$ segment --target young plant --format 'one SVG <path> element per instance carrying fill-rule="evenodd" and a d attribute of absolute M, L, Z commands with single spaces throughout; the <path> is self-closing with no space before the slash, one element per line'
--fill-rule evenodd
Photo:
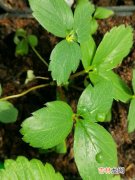
<path fill-rule="evenodd" d="M 46 61 L 41 56 L 35 48 L 38 44 L 38 40 L 36 36 L 32 34 L 27 34 L 27 31 L 21 28 L 19 29 L 17 29 L 17 30 L 14 37 L 14 43 L 16 44 L 16 48 L 15 52 L 16 56 L 21 55 L 19 56 L 27 55 L 29 51 L 29 47 L 33 48 L 32 49 L 41 61 L 48 67 L 48 65 Z"/>
<path fill-rule="evenodd" d="M 34 35 L 27 35 L 27 33 L 24 29 L 20 28 L 22 29 L 18 29 L 15 34 L 14 38 L 14 42 L 16 45 L 16 49 L 15 53 L 16 55 L 20 55 L 24 56 L 22 55 L 27 55 L 29 51 L 29 46 L 33 47 L 37 46 L 38 42 L 38 40 L 36 36 Z"/>
<path fill-rule="evenodd" d="M 90 179 L 95 180 L 113 179 L 113 174 L 99 174 L 98 168 L 103 167 L 108 167 L 112 168 L 118 165 L 116 145 L 111 135 L 98 123 L 107 121 L 111 110 L 113 99 L 127 103 L 133 96 L 130 89 L 122 79 L 117 74 L 113 72 L 113 69 L 117 67 L 128 54 L 133 44 L 133 38 L 132 27 L 123 25 L 115 27 L 105 34 L 98 48 L 92 36 L 91 30 L 93 15 L 96 19 L 103 10 L 98 8 L 94 14 L 95 8 L 89 1 L 79 1 L 73 14 L 71 9 L 64 0 L 36 0 L 38 1 L 29 0 L 34 16 L 45 29 L 55 35 L 64 39 L 55 46 L 50 56 L 50 60 L 49 69 L 51 72 L 53 80 L 57 82 L 57 85 L 62 85 L 67 83 L 68 79 L 72 79 L 81 75 L 85 75 L 89 78 L 91 83 L 89 83 L 82 93 L 78 101 L 77 108 L 77 112 L 73 112 L 70 106 L 65 102 L 58 100 L 46 103 L 46 106 L 32 113 L 32 116 L 28 118 L 22 123 L 22 127 L 20 131 L 23 136 L 23 140 L 31 145 L 31 146 L 42 149 L 48 149 L 60 146 L 64 147 L 65 141 L 72 129 L 74 129 L 74 146 L 73 146 L 76 165 L 82 178 L 86 180 Z M 76 71 L 81 60 L 84 70 L 70 76 L 71 73 Z"/>

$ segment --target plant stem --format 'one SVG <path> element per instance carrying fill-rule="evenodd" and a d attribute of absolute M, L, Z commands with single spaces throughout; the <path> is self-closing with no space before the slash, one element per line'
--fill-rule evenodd
<path fill-rule="evenodd" d="M 93 71 L 93 67 L 91 66 L 90 66 L 86 69 L 81 71 L 74 74 L 70 76 L 70 79 L 73 79 L 81 75 L 83 75 L 89 73 L 92 69 Z"/>
<path fill-rule="evenodd" d="M 70 79 L 73 79 L 81 75 L 87 74 L 86 73 L 86 71 L 84 70 L 79 72 L 78 72 L 70 76 Z"/>
<path fill-rule="evenodd" d="M 0 99 L 0 101 L 5 100 L 13 99 L 14 98 L 18 98 L 27 94 L 30 92 L 35 90 L 38 89 L 49 86 L 50 85 L 51 85 L 49 82 L 48 84 L 44 84 L 35 86 L 23 92 L 18 94 L 5 97 Z"/>
<path fill-rule="evenodd" d="M 45 80 L 49 80 L 49 78 L 47 77 L 36 76 L 35 79 L 40 79 Z"/>
<path fill-rule="evenodd" d="M 32 49 L 40 60 L 48 67 L 48 63 L 46 61 L 38 52 L 35 48 L 31 46 Z"/>

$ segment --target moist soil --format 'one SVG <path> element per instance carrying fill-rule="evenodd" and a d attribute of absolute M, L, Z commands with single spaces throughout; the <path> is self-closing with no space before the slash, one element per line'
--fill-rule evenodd
<path fill-rule="evenodd" d="M 34 91 L 20 98 L 9 100 L 15 105 L 19 111 L 19 115 L 17 121 L 12 124 L 4 124 L 0 123 L 0 160 L 2 163 L 5 159 L 10 158 L 15 159 L 18 155 L 23 155 L 29 158 L 37 158 L 44 162 L 49 162 L 54 166 L 56 170 L 60 171 L 66 179 L 81 179 L 74 162 L 73 147 L 73 133 L 70 134 L 67 140 L 67 153 L 63 155 L 60 155 L 54 152 L 44 152 L 38 149 L 30 147 L 27 143 L 23 142 L 21 134 L 19 132 L 23 120 L 31 115 L 32 112 L 42 107 L 46 102 L 56 100 L 56 92 L 59 92 L 64 99 L 70 104 L 74 111 L 76 111 L 76 106 L 80 95 L 84 87 L 83 82 L 84 77 L 80 77 L 74 80 L 74 85 L 70 85 L 69 90 L 59 87 L 48 87 Z M 13 40 L 14 35 L 17 28 L 24 28 L 28 33 L 37 35 L 39 42 L 37 49 L 44 58 L 48 60 L 52 49 L 60 39 L 57 38 L 47 32 L 33 19 L 28 16 L 27 18 L 18 18 L 3 16 L 0 20 L 0 82 L 3 88 L 3 97 L 20 93 L 31 87 L 49 82 L 46 80 L 35 80 L 25 85 L 26 74 L 27 70 L 33 70 L 35 75 L 38 76 L 49 77 L 51 81 L 50 73 L 48 72 L 46 67 L 37 57 L 31 49 L 27 56 L 19 57 L 15 57 L 15 47 Z M 125 175 L 121 178 L 128 180 L 129 179 L 135 179 L 135 133 L 128 134 L 127 129 L 127 116 L 129 105 L 114 101 L 112 111 L 112 120 L 110 123 L 106 123 L 104 126 L 112 135 L 117 145 L 118 153 L 119 166 L 125 167 L 126 171 Z M 130 24 L 135 30 L 135 13 L 131 16 L 127 17 L 122 17 L 114 16 L 106 20 L 102 20 L 98 21 L 99 25 L 98 31 L 95 38 L 98 45 L 104 34 L 113 27 L 122 24 Z M 127 57 L 126 57 L 121 65 L 115 70 L 127 84 L 131 87 L 132 71 L 135 65 L 135 43 L 130 53 Z M 13 8 L 23 8 L 27 7 L 27 3 L 23 1 L 17 1 L 22 4 L 12 3 L 15 1 L 12 0 L 3 2 L 7 3 Z M 105 6 L 112 5 L 118 5 L 118 1 L 107 1 L 95 0 L 96 4 Z M 132 5 L 135 2 L 126 0 L 120 2 L 125 4 L 129 1 Z M 104 3 L 109 2 L 110 4 Z"/>

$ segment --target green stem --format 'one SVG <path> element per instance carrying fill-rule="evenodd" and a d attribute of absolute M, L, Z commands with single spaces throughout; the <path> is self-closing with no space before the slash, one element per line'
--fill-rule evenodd
<path fill-rule="evenodd" d="M 78 72 L 70 76 L 70 79 L 73 79 L 81 75 L 87 74 L 86 73 L 86 71 L 84 70 L 79 72 Z"/>
<path fill-rule="evenodd" d="M 5 97 L 0 99 L 0 101 L 5 100 L 13 99 L 14 98 L 18 98 L 27 94 L 30 92 L 40 88 L 43 88 L 51 85 L 49 82 L 48 84 L 44 84 L 35 86 L 23 92 L 18 94 Z"/>
<path fill-rule="evenodd" d="M 40 60 L 48 67 L 48 63 L 46 61 L 38 52 L 34 47 L 31 47 L 32 49 Z"/>
<path fill-rule="evenodd" d="M 47 77 L 36 76 L 35 79 L 40 79 L 45 80 L 49 80 L 49 78 Z"/>
<path fill-rule="evenodd" d="M 70 79 L 73 79 L 79 76 L 89 73 L 89 71 L 93 70 L 93 68 L 94 67 L 90 66 L 86 69 L 81 71 L 74 74 L 70 76 Z"/>

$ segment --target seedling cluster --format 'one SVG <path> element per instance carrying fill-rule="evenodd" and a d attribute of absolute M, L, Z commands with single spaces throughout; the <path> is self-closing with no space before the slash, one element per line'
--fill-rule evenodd
<path fill-rule="evenodd" d="M 49 67 L 48 69 L 51 73 L 53 81 L 53 86 L 55 83 L 59 86 L 63 86 L 71 83 L 72 78 L 79 77 L 80 74 L 90 79 L 90 83 L 85 83 L 86 86 L 78 101 L 77 108 L 77 112 L 73 112 L 70 106 L 66 102 L 59 100 L 46 103 L 44 107 L 32 113 L 32 116 L 24 120 L 21 126 L 22 127 L 20 131 L 23 136 L 23 140 L 28 143 L 33 147 L 43 149 L 57 148 L 60 152 L 65 151 L 66 139 L 74 127 L 74 143 L 73 147 L 74 151 L 74 156 L 76 164 L 82 179 L 89 180 L 98 180 L 112 179 L 114 178 L 112 174 L 99 175 L 98 168 L 103 167 L 109 167 L 113 168 L 118 166 L 117 153 L 116 145 L 112 137 L 106 129 L 100 125 L 100 122 L 106 122 L 111 120 L 111 108 L 114 100 L 123 102 L 124 103 L 130 103 L 128 118 L 128 131 L 133 132 L 135 128 L 134 115 L 135 117 L 135 71 L 133 71 L 133 81 L 132 79 L 133 92 L 121 78 L 113 71 L 129 53 L 133 43 L 133 29 L 129 26 L 122 25 L 113 28 L 108 32 L 104 36 L 97 48 L 93 35 L 96 31 L 98 26 L 96 19 L 102 19 L 107 18 L 114 13 L 110 10 L 95 6 L 87 0 L 78 0 L 77 4 L 74 10 L 71 9 L 64 0 L 29 0 L 30 6 L 33 12 L 33 15 L 42 26 L 49 32 L 62 39 L 54 48 L 51 53 Z M 14 40 L 17 45 L 15 54 L 24 55 L 28 53 L 28 46 L 35 48 L 38 42 L 36 37 L 32 35 L 28 35 L 24 30 L 19 30 L 16 34 Z M 1 99 L 0 104 L 0 121 L 6 123 L 16 121 L 17 111 L 9 102 L 4 100 L 11 99 L 7 97 Z M 19 157 L 16 162 L 6 162 L 6 169 L 0 172 L 0 177 L 6 175 L 10 169 L 9 164 L 16 168 L 15 172 L 18 178 L 21 162 L 25 162 L 31 168 L 35 168 L 32 170 L 37 170 L 38 175 L 38 166 L 36 163 L 37 160 L 33 160 L 29 162 L 25 158 Z M 45 165 L 45 174 L 46 171 L 50 172 L 50 179 L 63 179 L 60 174 L 55 178 L 54 171 L 50 165 Z M 75 73 L 81 62 L 84 69 L 81 72 Z M 13 115 L 11 119 L 7 116 L 9 112 Z M 47 179 L 45 175 L 40 179 Z M 43 169 L 41 162 L 37 162 L 42 166 L 41 169 Z M 30 178 L 34 175 L 32 174 Z"/>

